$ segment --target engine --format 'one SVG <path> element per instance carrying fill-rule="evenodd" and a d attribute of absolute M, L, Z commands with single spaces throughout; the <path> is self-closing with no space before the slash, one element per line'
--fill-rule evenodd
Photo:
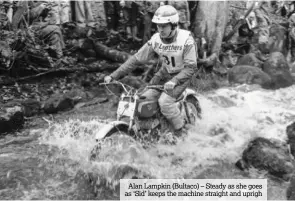
<path fill-rule="evenodd" d="M 140 129 L 143 130 L 147 130 L 156 128 L 160 123 L 159 119 L 156 117 L 152 118 L 144 119 L 138 119 L 138 122 L 137 122 Z"/>
<path fill-rule="evenodd" d="M 147 99 L 142 99 L 142 98 L 138 100 L 137 110 L 137 114 L 139 117 L 140 118 L 151 118 L 155 116 L 160 110 L 159 111 L 158 100 L 156 99 L 151 100 Z"/>

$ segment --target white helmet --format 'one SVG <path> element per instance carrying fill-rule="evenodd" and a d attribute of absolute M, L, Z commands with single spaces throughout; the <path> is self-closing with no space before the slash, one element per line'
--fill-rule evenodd
<path fill-rule="evenodd" d="M 168 23 L 177 24 L 179 21 L 179 16 L 178 12 L 173 6 L 169 5 L 162 5 L 164 6 L 160 6 L 156 11 L 153 17 L 152 22 L 158 24 L 163 24 Z"/>

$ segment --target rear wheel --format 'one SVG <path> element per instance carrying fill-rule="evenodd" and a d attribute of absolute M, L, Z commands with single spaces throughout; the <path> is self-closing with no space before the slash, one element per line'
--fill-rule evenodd
<path fill-rule="evenodd" d="M 188 97 L 186 100 L 186 114 L 189 121 L 189 123 L 194 125 L 196 123 L 197 119 L 201 119 L 201 109 L 199 103 L 199 101 L 194 97 Z"/>

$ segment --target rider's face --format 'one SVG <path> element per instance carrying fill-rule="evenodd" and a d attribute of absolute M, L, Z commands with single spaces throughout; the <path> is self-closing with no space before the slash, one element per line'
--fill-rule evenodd
<path fill-rule="evenodd" d="M 165 23 L 167 24 L 157 24 L 158 32 L 159 32 L 161 37 L 164 38 L 170 37 L 169 36 L 172 30 L 172 27 L 170 23 Z"/>

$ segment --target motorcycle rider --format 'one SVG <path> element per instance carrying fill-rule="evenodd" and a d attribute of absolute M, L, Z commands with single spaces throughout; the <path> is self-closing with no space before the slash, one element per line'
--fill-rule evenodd
<path fill-rule="evenodd" d="M 110 75 L 105 77 L 104 80 L 107 84 L 114 79 L 118 79 L 135 69 L 138 64 L 141 64 L 146 62 L 157 55 L 163 60 L 162 65 L 159 71 L 153 77 L 150 82 L 151 85 L 160 84 L 164 84 L 165 93 L 154 89 L 149 89 L 141 95 L 151 99 L 158 98 L 159 105 L 161 109 L 161 112 L 172 125 L 174 129 L 174 135 L 179 136 L 185 132 L 186 132 L 184 118 L 181 114 L 181 112 L 176 101 L 188 86 L 197 68 L 197 48 L 194 39 L 189 31 L 178 28 L 179 16 L 177 11 L 172 5 L 163 5 L 158 8 L 155 13 L 152 20 L 157 26 L 158 32 L 153 35 L 150 40 L 141 47 L 136 54 L 131 57 L 114 72 Z"/>

